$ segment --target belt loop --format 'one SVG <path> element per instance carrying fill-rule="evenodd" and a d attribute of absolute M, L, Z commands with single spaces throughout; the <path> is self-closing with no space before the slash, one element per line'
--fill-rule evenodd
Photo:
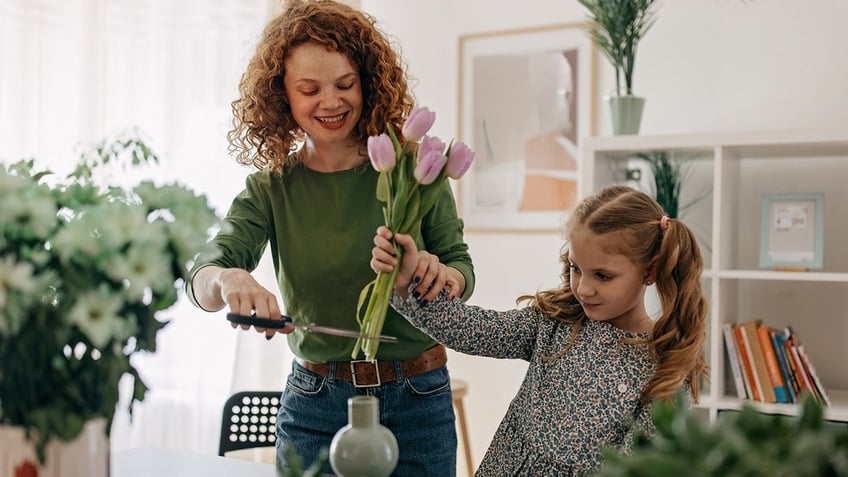
<path fill-rule="evenodd" d="M 334 384 L 336 377 L 336 372 L 337 362 L 335 361 L 330 361 L 329 364 L 329 369 L 327 379 L 328 377 L 328 383 L 330 384 Z"/>
<path fill-rule="evenodd" d="M 394 359 L 393 364 L 395 368 L 395 374 L 397 378 L 398 381 L 405 379 L 402 368 L 403 368 L 401 360 L 395 360 Z"/>

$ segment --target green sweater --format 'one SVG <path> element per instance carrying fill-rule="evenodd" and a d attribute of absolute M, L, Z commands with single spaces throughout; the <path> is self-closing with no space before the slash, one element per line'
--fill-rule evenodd
<path fill-rule="evenodd" d="M 356 310 L 360 290 L 376 277 L 369 265 L 374 234 L 383 221 L 382 203 L 375 198 L 378 173 L 367 163 L 354 169 L 330 173 L 317 172 L 299 165 L 287 171 L 284 176 L 266 171 L 255 172 L 247 177 L 245 189 L 235 198 L 224 220 L 224 227 L 211 241 L 221 253 L 216 259 L 199 258 L 192 270 L 191 277 L 203 266 L 210 265 L 254 271 L 266 247 L 270 243 L 276 276 L 286 312 L 296 322 L 311 323 L 357 330 Z M 462 300 L 467 300 L 474 288 L 474 272 L 467 245 L 463 240 L 463 221 L 457 217 L 455 201 L 447 180 L 434 207 L 423 219 L 422 236 L 417 238 L 419 248 L 439 256 L 441 262 L 460 271 L 467 281 Z M 355 339 L 296 330 L 288 336 L 289 345 L 296 356 L 314 362 L 349 360 Z M 436 342 L 411 325 L 390 306 L 382 333 L 398 337 L 398 343 L 380 343 L 378 359 L 406 359 L 416 356 Z M 187 288 L 189 299 L 199 307 L 189 282 Z"/>

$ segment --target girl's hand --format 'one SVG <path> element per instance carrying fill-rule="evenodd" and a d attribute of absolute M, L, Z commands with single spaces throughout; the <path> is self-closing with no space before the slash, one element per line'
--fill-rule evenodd
<path fill-rule="evenodd" d="M 402 260 L 396 283 L 396 290 L 404 298 L 408 298 L 410 282 L 416 283 L 411 294 L 422 302 L 429 302 L 436 298 L 443 288 L 447 288 L 450 297 L 458 297 L 464 288 L 464 283 L 459 282 L 461 275 L 458 271 L 451 269 L 440 263 L 438 257 L 425 251 L 419 251 L 412 236 L 404 234 L 397 234 L 394 239 L 403 249 Z M 391 231 L 386 226 L 380 226 L 374 239 L 375 246 L 372 252 L 371 268 L 376 272 L 391 272 L 398 263 L 394 247 L 391 241 L 392 237 Z"/>

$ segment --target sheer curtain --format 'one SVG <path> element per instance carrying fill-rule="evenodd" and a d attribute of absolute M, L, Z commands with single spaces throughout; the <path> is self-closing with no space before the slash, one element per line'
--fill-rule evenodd
<path fill-rule="evenodd" d="M 227 154 L 225 136 L 230 120 L 229 102 L 235 98 L 237 83 L 274 0 L 1 0 L 0 5 L 0 161 L 9 162 L 32 157 L 59 173 L 68 173 L 79 147 L 137 126 L 160 156 L 161 164 L 144 173 L 161 182 L 180 181 L 205 194 L 222 214 L 250 171 L 234 163 Z M 220 313 L 210 314 L 197 310 L 183 298 L 162 316 L 172 321 L 159 335 L 157 353 L 136 357 L 135 363 L 151 389 L 144 402 L 134 408 L 132 423 L 124 410 L 117 412 L 112 431 L 113 451 L 140 446 L 176 447 L 206 453 L 216 453 L 223 399 L 236 389 L 281 389 L 290 358 L 283 338 L 267 341 L 251 332 L 231 329 Z M 275 291 L 274 279 L 267 260 L 258 273 L 261 282 Z M 125 397 L 129 382 L 123 381 L 121 395 Z"/>

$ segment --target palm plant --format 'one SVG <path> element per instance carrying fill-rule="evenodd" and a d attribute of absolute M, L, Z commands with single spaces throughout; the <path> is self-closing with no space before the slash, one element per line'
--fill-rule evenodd
<path fill-rule="evenodd" d="M 667 215 L 672 218 L 679 218 L 687 209 L 708 196 L 711 190 L 708 189 L 694 197 L 691 201 L 681 204 L 680 200 L 682 187 L 690 172 L 690 158 L 677 155 L 668 151 L 659 150 L 655 151 L 637 153 L 635 156 L 646 161 L 649 165 L 653 178 L 653 196 L 663 208 Z"/>
<path fill-rule="evenodd" d="M 622 96 L 622 77 L 624 82 L 626 95 L 631 96 L 633 92 L 633 77 L 634 65 L 637 49 L 637 44 L 654 23 L 655 19 L 655 13 L 651 8 L 656 0 L 578 0 L 590 13 L 590 35 L 594 42 L 611 63 L 615 70 L 616 86 L 616 92 L 617 96 Z"/>

